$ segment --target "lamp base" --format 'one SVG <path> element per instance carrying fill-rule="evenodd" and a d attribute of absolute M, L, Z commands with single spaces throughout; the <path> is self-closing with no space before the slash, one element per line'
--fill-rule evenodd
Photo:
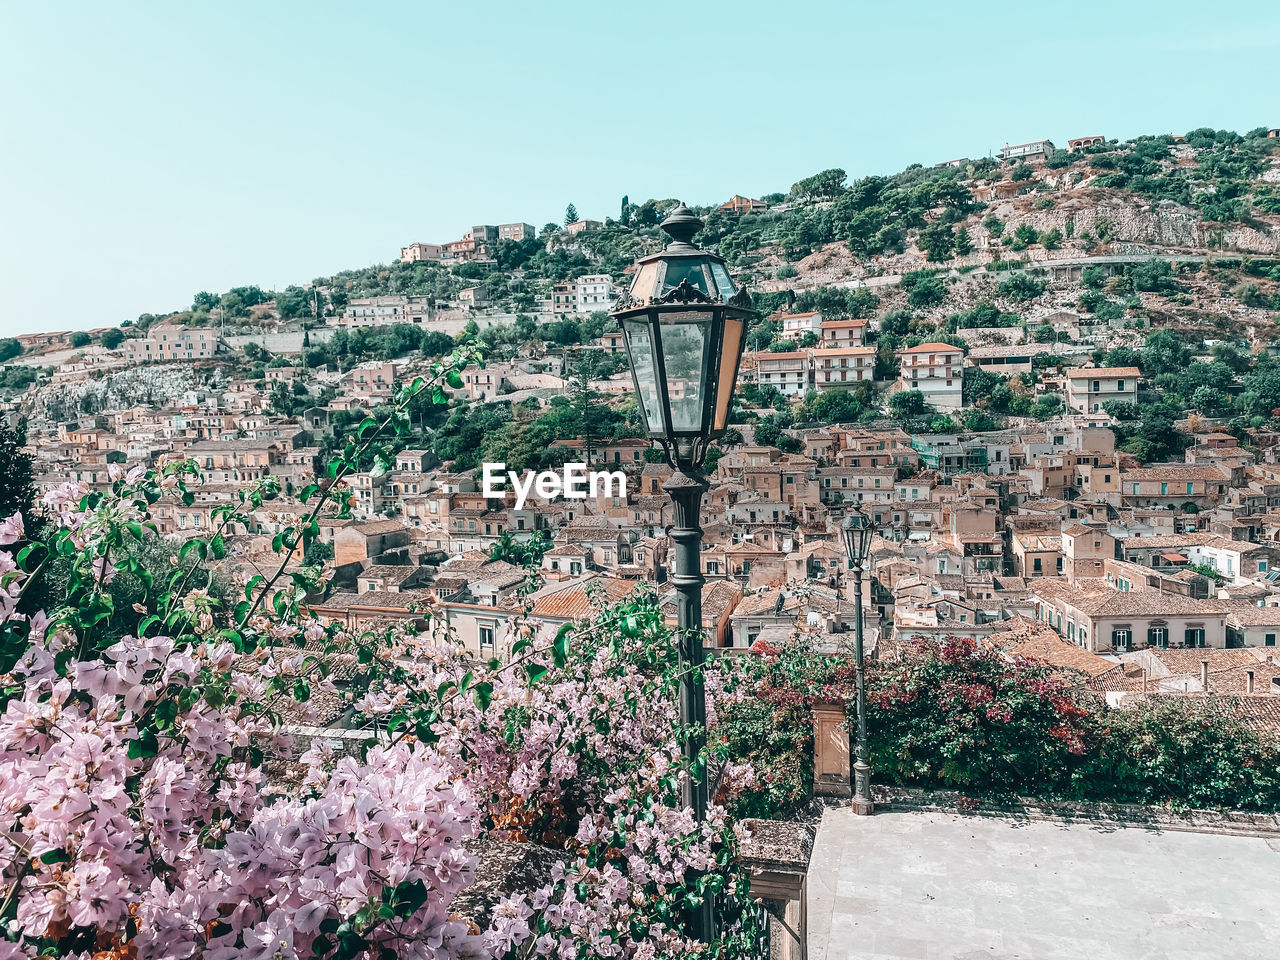
<path fill-rule="evenodd" d="M 854 814 L 858 816 L 872 816 L 875 812 L 875 805 L 873 801 L 869 800 L 863 800 L 856 798 L 852 798 L 851 804 Z"/>

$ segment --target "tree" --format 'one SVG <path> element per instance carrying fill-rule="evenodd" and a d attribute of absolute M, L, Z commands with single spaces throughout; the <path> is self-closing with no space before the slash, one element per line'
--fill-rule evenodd
<path fill-rule="evenodd" d="M 911 288 L 908 298 L 909 304 L 914 307 L 925 308 L 938 305 L 946 299 L 946 288 L 937 280 L 931 277 L 916 282 Z"/>
<path fill-rule="evenodd" d="M 0 362 L 5 362 L 14 358 L 22 354 L 23 350 L 21 343 L 16 338 L 5 338 L 0 340 Z"/>
<path fill-rule="evenodd" d="M 199 312 L 208 312 L 215 308 L 218 304 L 220 299 L 218 295 L 205 291 L 200 291 L 193 298 L 192 310 Z"/>
<path fill-rule="evenodd" d="M 0 521 L 20 511 L 28 522 L 32 522 L 35 497 L 33 473 L 33 456 L 26 448 L 26 421 L 20 421 L 16 428 L 12 428 L 0 421 Z"/>
<path fill-rule="evenodd" d="M 941 221 L 937 221 L 922 231 L 919 237 L 919 245 L 926 253 L 927 259 L 932 262 L 944 261 L 950 258 L 954 247 L 955 238 L 950 225 Z"/>
<path fill-rule="evenodd" d="M 970 253 L 973 248 L 971 237 L 966 227 L 962 226 L 957 230 L 955 235 L 954 244 L 955 253 L 960 256 L 964 256 Z"/>
<path fill-rule="evenodd" d="M 118 328 L 112 328 L 103 332 L 100 338 L 101 345 L 106 349 L 113 350 L 120 346 L 125 338 L 124 332 Z"/>
<path fill-rule="evenodd" d="M 918 390 L 906 390 L 893 394 L 889 399 L 889 409 L 894 418 L 900 420 L 907 420 L 921 417 L 931 412 L 932 408 L 926 400 L 923 393 Z"/>
<path fill-rule="evenodd" d="M 623 195 L 620 206 L 620 214 L 619 221 L 624 225 L 629 224 L 632 212 L 628 195 Z"/>
<path fill-rule="evenodd" d="M 1023 273 L 1018 273 L 999 283 L 996 288 L 998 295 L 1021 301 L 1029 301 L 1038 297 L 1044 292 L 1046 285 L 1044 281 Z"/>
<path fill-rule="evenodd" d="M 835 197 L 843 191 L 847 175 L 843 169 L 832 168 L 804 178 L 792 185 L 790 194 L 793 198 L 802 199 L 830 199 Z"/>
<path fill-rule="evenodd" d="M 1054 228 L 1049 231 L 1040 234 L 1040 243 L 1048 250 L 1056 249 L 1060 247 L 1063 241 L 1063 234 L 1058 228 Z"/>
<path fill-rule="evenodd" d="M 92 341 L 92 337 L 85 331 L 76 331 L 71 335 L 70 342 L 71 347 L 80 348 L 90 345 Z"/>
<path fill-rule="evenodd" d="M 569 203 L 566 208 L 564 219 L 565 226 L 567 226 L 578 221 L 579 217 L 576 207 L 573 203 Z"/>
<path fill-rule="evenodd" d="M 1178 373 L 1184 369 L 1191 359 L 1191 351 L 1176 334 L 1169 330 L 1158 330 L 1148 336 L 1143 349 L 1143 371 L 1148 376 L 1155 376 L 1164 373 Z"/>

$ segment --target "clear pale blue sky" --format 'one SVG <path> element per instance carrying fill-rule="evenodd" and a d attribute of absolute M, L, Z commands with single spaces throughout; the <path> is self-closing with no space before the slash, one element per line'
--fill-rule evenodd
<path fill-rule="evenodd" d="M 0 2 L 0 334 L 115 324 L 140 314 L 185 308 L 194 292 L 253 282 L 271 288 L 393 258 L 407 241 L 449 241 L 474 223 L 560 221 L 570 200 L 588 218 L 615 215 L 621 197 L 677 196 L 698 204 L 786 189 L 801 176 L 835 165 L 857 176 L 992 151 L 1006 142 L 1101 133 L 1107 136 L 1280 125 L 1280 3 L 1143 2 L 1015 3 L 683 2 L 295 3 L 38 3 Z"/>

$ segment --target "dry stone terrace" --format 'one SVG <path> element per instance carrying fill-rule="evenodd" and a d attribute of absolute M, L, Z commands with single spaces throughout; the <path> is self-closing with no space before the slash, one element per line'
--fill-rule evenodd
<path fill-rule="evenodd" d="M 808 875 L 809 960 L 1137 960 L 1201 960 L 1230 957 L 1267 960 L 1276 956 L 1275 930 L 1280 927 L 1280 904 L 1273 893 L 1280 882 L 1280 839 L 924 812 L 882 812 L 871 818 L 855 818 L 848 809 L 828 810 L 818 831 Z"/>

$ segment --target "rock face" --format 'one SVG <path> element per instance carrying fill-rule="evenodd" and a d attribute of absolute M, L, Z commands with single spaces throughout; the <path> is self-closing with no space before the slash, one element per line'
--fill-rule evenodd
<path fill-rule="evenodd" d="M 1241 224 L 1217 224 L 1202 221 L 1196 211 L 1172 202 L 1148 203 L 1099 194 L 1092 196 L 1078 195 L 1057 204 L 1050 210 L 1022 210 L 1013 200 L 997 208 L 997 215 L 1006 221 L 1006 230 L 1029 224 L 1041 232 L 1057 228 L 1066 236 L 1070 224 L 1076 238 L 1086 234 L 1115 243 L 1137 243 L 1166 248 L 1171 252 L 1235 251 L 1269 255 L 1280 254 L 1280 231 L 1273 227 L 1267 232 Z"/>
<path fill-rule="evenodd" d="M 109 374 L 99 379 L 87 379 L 51 383 L 29 395 L 30 408 L 26 412 L 35 425 L 45 428 L 75 421 L 81 417 L 109 410 L 120 410 L 136 405 L 163 406 L 180 402 L 183 395 L 191 391 L 219 390 L 225 387 L 227 381 L 221 370 L 199 372 L 189 364 L 166 364 L 134 367 Z"/>

